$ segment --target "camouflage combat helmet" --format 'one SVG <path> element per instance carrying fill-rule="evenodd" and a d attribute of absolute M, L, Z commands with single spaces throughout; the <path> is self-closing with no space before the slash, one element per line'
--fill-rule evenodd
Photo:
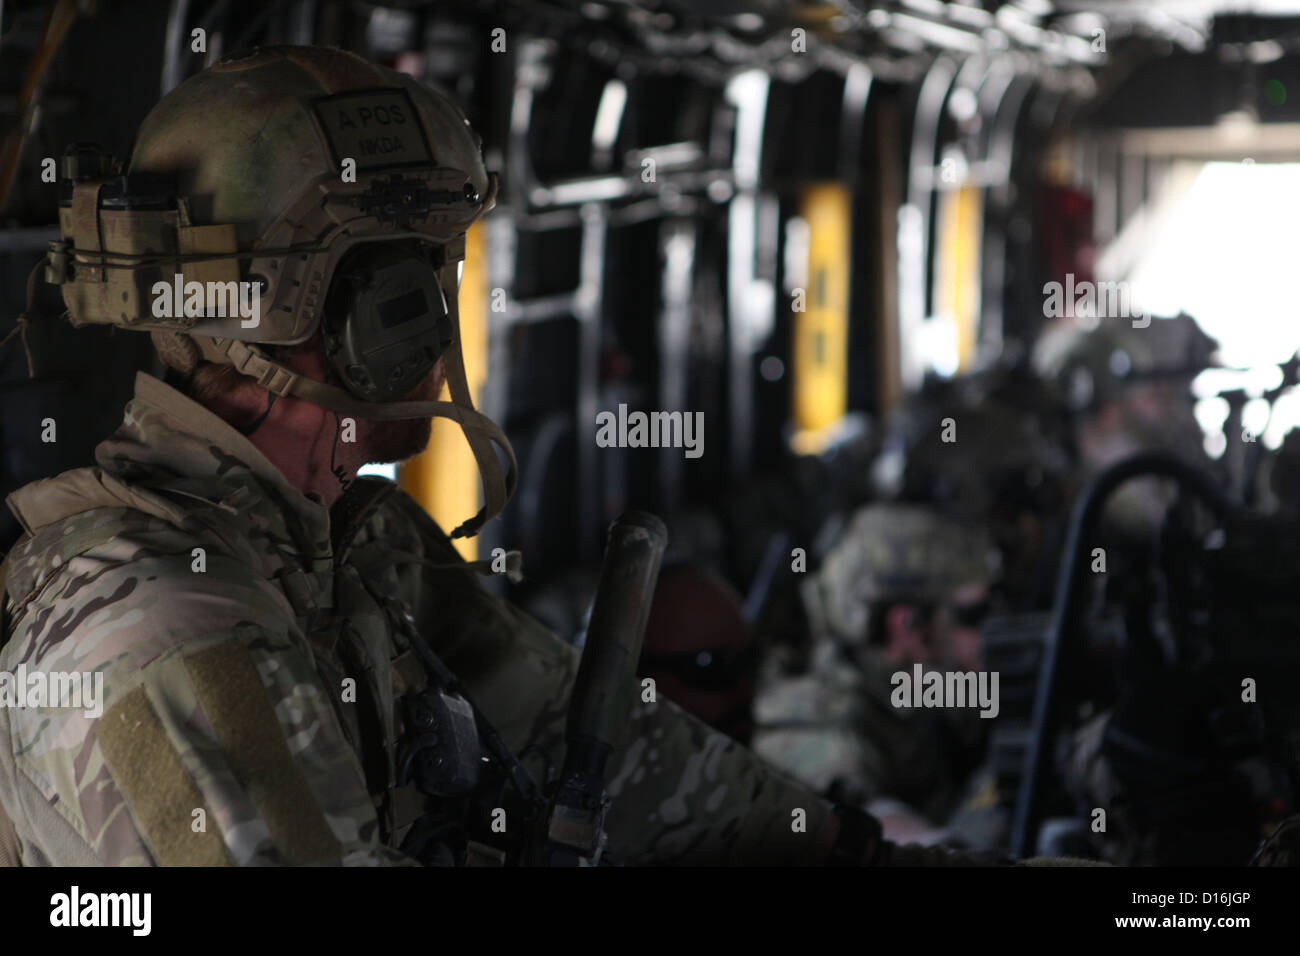
<path fill-rule="evenodd" d="M 1191 317 L 1184 315 L 1173 318 L 1149 318 L 1136 326 L 1128 319 L 1102 319 L 1096 327 L 1070 323 L 1045 332 L 1035 344 L 1031 361 L 1036 371 L 1050 383 L 1072 412 L 1087 412 L 1118 396 L 1127 385 L 1140 381 L 1162 380 L 1171 384 L 1189 380 L 1212 363 L 1217 342 L 1205 334 Z"/>
<path fill-rule="evenodd" d="M 451 100 L 408 77 L 340 50 L 308 47 L 271 47 L 231 56 L 183 82 L 152 109 L 140 128 L 126 178 L 111 163 L 65 154 L 65 177 L 72 180 L 71 198 L 60 211 L 63 240 L 51 244 L 45 278 L 60 285 L 72 324 L 105 324 L 150 331 L 166 364 L 187 373 L 203 360 L 232 366 L 276 395 L 294 395 L 341 414 L 374 419 L 449 417 L 462 427 L 482 473 L 486 506 L 452 535 L 471 534 L 503 507 L 515 484 L 515 456 L 499 427 L 472 407 L 463 366 L 456 301 L 467 227 L 493 206 L 497 179 L 484 169 L 478 138 Z M 290 345 L 308 340 L 320 327 L 323 304 L 339 261 L 359 244 L 395 240 L 421 244 L 438 275 L 452 329 L 444 356 L 451 402 L 364 400 L 345 388 L 305 378 L 273 360 L 260 345 Z M 152 289 L 177 277 L 177 283 L 257 283 L 261 308 L 252 321 L 226 313 L 160 316 Z M 509 463 L 504 471 L 491 445 L 498 445 Z"/>
<path fill-rule="evenodd" d="M 954 382 L 948 387 L 914 395 L 892 415 L 877 466 L 877 492 L 884 498 L 931 505 L 958 519 L 986 522 L 1002 520 L 1018 510 L 1050 511 L 1060 506 L 1069 463 L 1065 450 L 1044 431 L 1035 415 L 981 394 L 968 394 L 962 382 Z"/>
<path fill-rule="evenodd" d="M 872 607 L 882 602 L 937 603 L 949 600 L 953 591 L 965 585 L 988 584 L 997 572 L 998 558 L 989 536 L 979 527 L 947 517 L 931 509 L 899 504 L 872 504 L 856 512 L 838 545 L 828 554 L 817 573 L 804 582 L 804 598 L 814 630 L 851 645 L 867 641 Z"/>

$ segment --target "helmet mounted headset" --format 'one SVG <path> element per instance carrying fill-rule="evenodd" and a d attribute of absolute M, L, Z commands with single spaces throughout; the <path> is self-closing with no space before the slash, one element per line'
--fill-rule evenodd
<path fill-rule="evenodd" d="M 64 152 L 59 206 L 61 234 L 42 261 L 46 281 L 60 286 L 72 325 L 105 324 L 150 331 L 166 365 L 188 374 L 202 361 L 231 366 L 277 396 L 296 396 L 342 415 L 381 420 L 447 417 L 461 426 L 484 481 L 484 507 L 452 532 L 452 538 L 473 535 L 503 508 L 517 484 L 515 456 L 501 428 L 474 408 L 466 379 L 459 332 L 458 289 L 467 227 L 493 207 L 498 180 L 483 167 L 479 141 L 451 100 L 405 76 L 338 49 L 272 47 L 232 56 L 184 82 L 157 104 L 143 122 L 128 170 L 95 148 L 77 143 Z M 273 360 L 261 345 L 297 345 L 320 332 L 336 385 L 308 378 Z M 451 401 L 400 401 L 440 359 L 444 359 Z M 210 291 L 204 308 L 189 308 L 192 282 Z M 28 313 L 34 296 L 36 269 L 28 283 Z M 493 445 L 506 456 L 504 470 Z M 251 316 L 241 306 L 256 303 Z"/>

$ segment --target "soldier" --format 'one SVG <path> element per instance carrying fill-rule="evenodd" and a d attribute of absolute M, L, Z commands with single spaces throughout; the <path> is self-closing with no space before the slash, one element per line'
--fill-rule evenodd
<path fill-rule="evenodd" d="M 5 560 L 1 672 L 102 678 L 102 713 L 55 705 L 0 708 L 0 854 L 24 865 L 460 863 L 503 858 L 473 836 L 469 810 L 486 785 L 466 786 L 481 762 L 502 795 L 521 788 L 518 760 L 536 782 L 562 758 L 565 710 L 579 655 L 573 648 L 482 588 L 433 520 L 391 482 L 354 476 L 364 462 L 404 459 L 425 446 L 431 414 L 452 418 L 464 429 L 484 477 L 486 507 L 452 534 L 471 534 L 502 508 L 513 486 L 513 458 L 502 432 L 470 404 L 457 337 L 456 295 L 465 228 L 492 205 L 494 187 L 466 119 L 450 101 L 406 77 L 337 50 L 279 47 L 228 58 L 182 84 L 155 107 L 140 129 L 126 180 L 82 154 L 46 276 L 62 285 L 71 321 L 150 330 L 177 387 L 141 373 L 120 429 L 96 449 L 97 464 L 23 487 L 7 499 L 26 532 Z M 635 704 L 609 768 L 610 850 L 622 863 L 878 861 L 916 859 L 882 841 L 872 819 L 832 807 L 663 698 Z M 168 313 L 170 291 L 222 280 L 258 284 L 237 316 L 190 307 Z M 468 735 L 430 740 L 428 706 Z M 504 841 L 522 825 L 499 807 Z M 446 381 L 452 402 L 433 402 Z"/>
<path fill-rule="evenodd" d="M 1077 456 L 1085 480 L 1126 458 L 1143 451 L 1160 450 L 1173 453 L 1197 467 L 1210 468 L 1213 464 L 1204 451 L 1204 436 L 1194 416 L 1190 388 L 1191 380 L 1210 365 L 1217 344 L 1203 333 L 1190 316 L 1167 319 L 1148 319 L 1145 326 L 1107 318 L 1094 328 L 1064 323 L 1045 332 L 1034 345 L 1033 365 L 1047 379 L 1072 415 Z M 1104 515 L 1109 533 L 1122 539 L 1143 539 L 1153 533 L 1172 500 L 1172 489 L 1154 479 L 1139 479 L 1123 484 L 1110 499 Z"/>
<path fill-rule="evenodd" d="M 845 802 L 858 803 L 889 796 L 910 805 L 923 819 L 899 818 L 909 826 L 943 823 L 956 806 L 968 778 L 981 760 L 985 725 L 974 708 L 898 706 L 896 673 L 911 675 L 916 664 L 928 671 L 976 672 L 982 665 L 978 631 L 997 564 L 989 537 L 975 526 L 950 520 L 929 509 L 903 504 L 874 504 L 857 511 L 840 542 L 805 584 L 804 597 L 814 637 L 811 668 L 807 675 L 780 680 L 760 690 L 756 708 L 755 751 L 819 791 Z"/>
<path fill-rule="evenodd" d="M 1054 579 L 1055 552 L 1062 546 L 1070 487 L 1069 462 L 1064 448 L 1055 437 L 1050 404 L 1032 413 L 990 395 L 990 383 L 980 377 L 934 383 L 907 399 L 891 418 L 875 472 L 879 490 L 884 496 L 936 508 L 950 518 L 987 527 L 1002 558 L 997 591 L 1005 610 L 1033 610 L 1050 604 Z"/>

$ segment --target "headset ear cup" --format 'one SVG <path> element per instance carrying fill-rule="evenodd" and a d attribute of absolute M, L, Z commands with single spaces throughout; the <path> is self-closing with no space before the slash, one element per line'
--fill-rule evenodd
<path fill-rule="evenodd" d="M 365 243 L 347 253 L 337 266 L 323 304 L 320 325 L 328 364 L 343 387 L 359 400 L 375 402 L 394 401 L 419 384 L 440 357 L 451 348 L 456 332 L 440 277 L 427 252 L 403 242 L 390 243 Z"/>
<path fill-rule="evenodd" d="M 162 361 L 171 368 L 185 375 L 192 374 L 202 359 L 201 352 L 197 343 L 187 334 L 171 330 L 159 329 L 151 331 L 151 339 Z"/>

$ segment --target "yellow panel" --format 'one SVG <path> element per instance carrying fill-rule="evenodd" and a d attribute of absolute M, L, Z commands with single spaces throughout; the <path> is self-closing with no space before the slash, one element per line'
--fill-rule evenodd
<path fill-rule="evenodd" d="M 800 211 L 809 227 L 809 268 L 804 311 L 795 311 L 793 326 L 792 359 L 793 369 L 794 449 L 802 453 L 812 453 L 824 446 L 829 430 L 841 420 L 847 408 L 848 313 L 851 245 L 851 199 L 849 190 L 840 183 L 821 183 L 806 189 Z"/>
<path fill-rule="evenodd" d="M 479 473 L 474 457 L 459 427 L 452 420 L 433 418 L 431 441 L 425 451 L 402 465 L 399 474 L 399 483 L 434 519 L 447 532 L 478 511 L 481 505 Z M 472 398 L 477 407 L 487 372 L 488 295 L 486 265 L 486 241 L 482 224 L 476 222 L 467 232 L 465 261 L 459 295 L 459 318 L 467 380 Z M 477 538 L 457 538 L 453 543 L 466 560 L 477 560 Z M 444 386 L 440 399 L 448 400 L 448 389 Z"/>
<path fill-rule="evenodd" d="M 980 271 L 982 221 L 982 193 L 976 186 L 964 185 L 957 189 L 940 192 L 938 228 L 938 253 L 935 276 L 935 308 L 938 315 L 950 317 L 954 321 L 960 371 L 967 370 L 974 358 L 981 300 Z"/>

